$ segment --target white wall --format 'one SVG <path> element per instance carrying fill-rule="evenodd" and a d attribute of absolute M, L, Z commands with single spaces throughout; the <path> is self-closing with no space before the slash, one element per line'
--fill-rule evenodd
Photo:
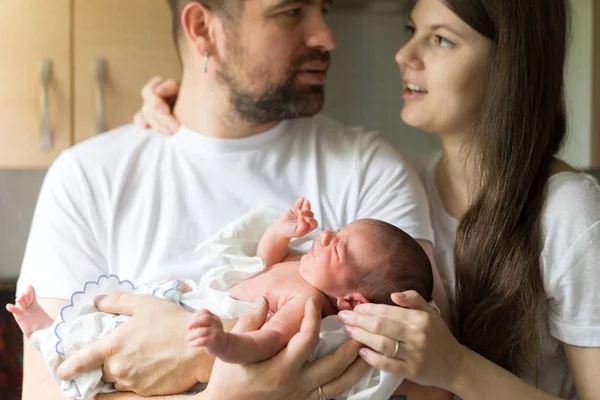
<path fill-rule="evenodd" d="M 571 35 L 570 50 L 566 70 L 566 87 L 567 109 L 569 117 L 569 137 L 562 155 L 565 160 L 577 167 L 585 168 L 591 166 L 592 116 L 593 59 L 593 0 L 572 0 L 572 13 L 573 23 Z"/>
<path fill-rule="evenodd" d="M 402 104 L 402 82 L 394 56 L 406 39 L 404 26 L 406 22 L 399 14 L 378 14 L 343 11 L 332 11 L 328 19 L 337 35 L 339 43 L 338 47 L 332 54 L 332 65 L 328 82 L 324 113 L 348 124 L 359 125 L 369 129 L 379 129 L 404 154 L 411 157 L 430 152 L 438 147 L 436 135 L 428 134 L 407 126 L 400 120 L 400 112 Z"/>

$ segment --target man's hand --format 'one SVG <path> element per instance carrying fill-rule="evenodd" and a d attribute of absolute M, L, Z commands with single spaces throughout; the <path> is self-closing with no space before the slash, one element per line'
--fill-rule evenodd
<path fill-rule="evenodd" d="M 190 312 L 177 305 L 150 295 L 142 295 L 123 293 L 116 293 L 106 296 L 97 296 L 96 305 L 100 311 L 116 314 L 129 315 L 133 317 L 108 335 L 89 345 L 62 363 L 56 372 L 62 380 L 68 380 L 79 374 L 99 368 L 103 368 L 103 381 L 114 383 L 117 390 L 124 391 L 132 391 L 142 396 L 174 394 L 185 392 L 198 382 L 194 372 L 198 365 L 198 356 L 202 349 L 195 349 L 188 345 L 186 338 L 187 334 L 186 326 L 191 316 Z"/>

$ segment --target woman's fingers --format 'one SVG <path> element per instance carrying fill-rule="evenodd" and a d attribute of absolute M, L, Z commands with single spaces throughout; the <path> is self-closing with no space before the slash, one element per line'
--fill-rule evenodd
<path fill-rule="evenodd" d="M 180 87 L 179 83 L 173 79 L 168 79 L 159 83 L 155 88 L 156 93 L 160 95 L 161 97 L 166 98 L 177 95 L 179 91 Z"/>
<path fill-rule="evenodd" d="M 145 119 L 142 112 L 138 110 L 134 115 L 133 121 L 135 125 L 139 127 L 139 128 L 146 129 L 150 127 L 150 126 Z"/>
<path fill-rule="evenodd" d="M 176 132 L 178 128 L 178 123 L 172 114 L 172 105 L 169 100 L 173 101 L 179 90 L 179 84 L 175 81 L 171 79 L 167 80 L 159 76 L 155 76 L 144 86 L 141 92 L 143 102 L 143 106 L 141 112 L 141 116 L 137 118 L 136 124 L 143 121 L 151 128 L 165 135 L 170 135 Z"/>
<path fill-rule="evenodd" d="M 141 97 L 145 99 L 147 96 L 151 96 L 152 94 L 155 90 L 158 85 L 165 81 L 163 77 L 161 76 L 153 76 L 142 88 L 140 93 Z"/>
<path fill-rule="evenodd" d="M 402 359 L 388 357 L 364 346 L 359 353 L 360 357 L 370 366 L 377 369 L 390 372 L 401 377 L 409 379 L 413 378 L 414 374 L 409 371 L 410 367 L 409 363 Z"/>
<path fill-rule="evenodd" d="M 427 303 L 423 297 L 413 290 L 408 291 L 399 293 L 394 293 L 391 295 L 392 301 L 402 307 L 409 308 L 415 310 L 419 310 L 427 312 L 437 312 L 434 307 Z"/>
<path fill-rule="evenodd" d="M 375 334 L 355 326 L 351 329 L 346 329 L 346 331 L 351 338 L 384 355 L 393 355 L 394 358 L 403 359 L 407 356 L 407 346 L 402 342 L 393 338 L 400 337 L 406 337 L 406 330 L 409 328 L 399 325 L 393 330 L 395 331 L 390 330 L 391 333 L 385 335 Z M 397 342 L 399 346 L 395 346 Z"/>
<path fill-rule="evenodd" d="M 411 325 L 403 323 L 408 318 L 392 318 L 383 316 L 376 314 L 363 314 L 362 312 L 350 311 L 343 311 L 338 314 L 338 318 L 343 324 L 347 326 L 347 333 L 351 335 L 353 330 L 357 328 L 360 328 L 373 334 L 385 336 L 396 339 L 400 339 L 408 333 L 406 328 Z M 399 307 L 385 306 L 391 308 L 397 308 Z M 355 310 L 359 307 L 358 305 Z"/>

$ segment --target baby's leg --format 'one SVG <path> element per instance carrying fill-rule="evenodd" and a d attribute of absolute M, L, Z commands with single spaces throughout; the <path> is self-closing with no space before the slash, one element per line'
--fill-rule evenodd
<path fill-rule="evenodd" d="M 16 300 L 16 304 L 7 304 L 6 308 L 14 317 L 25 336 L 28 338 L 37 331 L 43 329 L 48 328 L 53 324 L 53 320 L 38 303 L 34 288 L 32 286 L 28 286 L 23 294 L 20 295 Z"/>

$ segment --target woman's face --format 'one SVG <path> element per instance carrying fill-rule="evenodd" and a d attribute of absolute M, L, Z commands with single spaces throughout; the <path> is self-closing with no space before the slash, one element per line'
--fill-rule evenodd
<path fill-rule="evenodd" d="M 403 97 L 405 101 L 401 114 L 402 120 L 409 125 L 428 132 L 443 134 L 461 134 L 473 127 L 476 121 L 484 98 L 487 62 L 491 41 L 473 29 L 452 12 L 441 0 L 418 0 L 415 7 L 411 13 L 407 27 L 410 37 L 408 41 L 395 55 L 404 83 Z"/>

